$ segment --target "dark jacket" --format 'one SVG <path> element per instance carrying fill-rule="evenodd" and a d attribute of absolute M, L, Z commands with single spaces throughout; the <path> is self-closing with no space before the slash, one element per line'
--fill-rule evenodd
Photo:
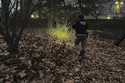
<path fill-rule="evenodd" d="M 87 23 L 83 20 L 79 20 L 81 21 L 77 21 L 74 25 L 73 23 L 72 27 L 76 32 L 76 34 L 87 34 L 87 30 L 88 28 Z"/>

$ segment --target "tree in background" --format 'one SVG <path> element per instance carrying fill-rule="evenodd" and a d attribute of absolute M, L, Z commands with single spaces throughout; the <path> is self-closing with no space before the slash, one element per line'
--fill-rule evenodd
<path fill-rule="evenodd" d="M 113 0 L 78 0 L 78 3 L 76 4 L 79 4 L 79 8 L 82 14 L 86 15 L 86 16 L 90 15 L 96 18 L 97 19 L 99 15 L 100 15 L 104 12 L 102 11 L 106 11 L 104 9 L 106 5 L 108 3 L 112 1 Z M 105 6 L 104 5 L 105 3 Z"/>
<path fill-rule="evenodd" d="M 21 38 L 23 32 L 26 27 L 30 16 L 33 10 L 33 5 L 34 5 L 32 1 L 30 0 L 0 0 L 1 2 L 1 15 L 0 28 L 0 32 L 3 36 L 8 46 L 9 51 L 12 51 L 10 52 L 17 50 L 19 45 L 19 41 Z"/>

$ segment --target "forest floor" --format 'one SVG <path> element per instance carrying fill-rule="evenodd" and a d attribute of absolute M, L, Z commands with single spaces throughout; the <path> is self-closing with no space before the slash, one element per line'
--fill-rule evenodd
<path fill-rule="evenodd" d="M 41 33 L 41 35 L 39 35 L 35 33 L 25 33 L 27 34 L 23 34 L 22 40 L 20 42 L 19 52 L 14 54 L 11 54 L 6 50 L 7 48 L 6 44 L 4 40 L 0 39 L 0 83 L 125 83 L 125 47 L 118 47 L 114 45 L 113 44 L 113 40 L 100 38 L 97 34 L 91 35 L 93 34 L 89 34 L 89 35 L 86 46 L 86 58 L 82 64 L 79 63 L 79 52 L 78 48 L 68 44 L 65 42 L 58 42 L 48 34 L 46 33 Z"/>

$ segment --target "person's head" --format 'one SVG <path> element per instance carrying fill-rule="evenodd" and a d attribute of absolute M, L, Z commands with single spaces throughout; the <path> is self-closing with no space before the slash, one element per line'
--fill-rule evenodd
<path fill-rule="evenodd" d="M 84 16 L 83 15 L 79 15 L 78 17 L 80 20 L 84 20 Z"/>

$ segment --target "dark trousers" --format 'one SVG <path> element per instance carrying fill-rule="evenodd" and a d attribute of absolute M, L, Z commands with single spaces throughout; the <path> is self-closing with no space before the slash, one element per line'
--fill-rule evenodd
<path fill-rule="evenodd" d="M 76 34 L 75 45 L 77 45 L 81 44 L 81 48 L 82 48 L 80 51 L 80 55 L 79 53 L 80 59 L 80 63 L 81 61 L 81 60 L 85 58 L 85 45 L 87 40 L 87 36 L 89 35 L 85 34 L 81 35 Z"/>
<path fill-rule="evenodd" d="M 76 33 L 75 45 L 77 45 L 81 44 L 82 49 L 86 48 L 85 47 L 86 42 L 87 38 L 88 35 L 86 34 L 79 34 L 81 35 L 77 34 Z"/>

